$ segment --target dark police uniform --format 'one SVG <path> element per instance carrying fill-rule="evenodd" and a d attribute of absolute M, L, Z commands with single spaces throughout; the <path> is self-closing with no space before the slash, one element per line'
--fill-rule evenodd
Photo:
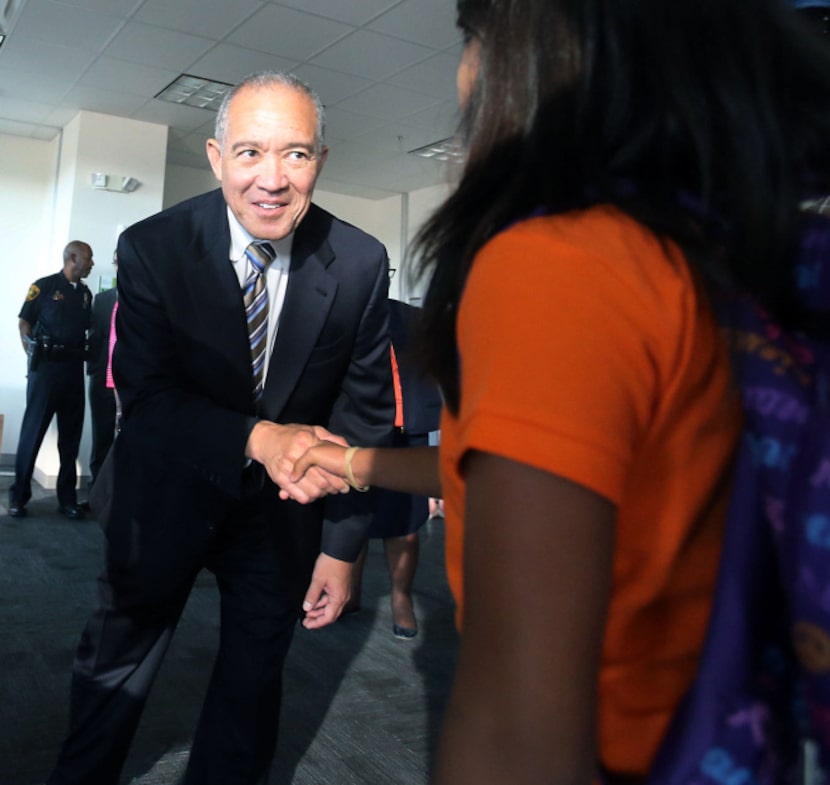
<path fill-rule="evenodd" d="M 56 488 L 59 506 L 68 507 L 76 504 L 76 465 L 82 433 L 85 403 L 84 390 L 84 360 L 86 333 L 90 325 L 92 294 L 82 281 L 73 286 L 61 271 L 36 281 L 30 288 L 19 316 L 32 326 L 31 337 L 38 343 L 34 353 L 30 353 L 26 408 L 23 418 L 15 465 L 15 481 L 9 492 L 10 506 L 27 504 L 31 496 L 31 483 L 36 457 L 53 415 L 57 415 L 60 467 Z"/>

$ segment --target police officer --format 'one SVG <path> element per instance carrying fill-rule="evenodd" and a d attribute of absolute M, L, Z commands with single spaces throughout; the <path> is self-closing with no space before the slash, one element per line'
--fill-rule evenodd
<path fill-rule="evenodd" d="M 81 519 L 84 514 L 76 499 L 76 464 L 82 432 L 85 405 L 84 388 L 84 361 L 86 333 L 90 325 L 92 294 L 82 280 L 88 276 L 94 264 L 92 249 L 86 242 L 71 241 L 63 251 L 63 271 L 37 280 L 31 287 L 19 315 L 20 336 L 29 361 L 26 405 L 15 463 L 15 481 L 9 492 L 9 516 L 24 517 L 31 494 L 31 483 L 36 456 L 53 415 L 57 415 L 60 466 L 57 483 L 58 510 L 68 519 Z"/>

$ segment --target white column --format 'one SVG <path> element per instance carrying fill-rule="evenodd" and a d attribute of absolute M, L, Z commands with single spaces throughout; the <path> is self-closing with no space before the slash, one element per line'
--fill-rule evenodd
<path fill-rule="evenodd" d="M 118 234 L 126 227 L 162 209 L 168 128 L 164 126 L 81 110 L 63 130 L 60 148 L 54 203 L 53 232 L 51 251 L 55 272 L 62 267 L 62 250 L 69 241 L 80 240 L 92 246 L 95 267 L 86 282 L 94 294 L 98 291 L 100 278 L 109 279 L 113 273 L 111 261 Z M 34 479 L 46 488 L 55 488 L 59 465 L 56 422 L 52 421 L 35 464 Z M 78 464 L 78 476 L 87 473 L 90 445 L 89 412 L 87 408 Z M 94 188 L 92 182 L 92 173 L 104 173 L 110 178 L 106 189 Z M 141 183 L 135 191 L 125 192 L 120 189 L 124 177 L 131 177 Z"/>

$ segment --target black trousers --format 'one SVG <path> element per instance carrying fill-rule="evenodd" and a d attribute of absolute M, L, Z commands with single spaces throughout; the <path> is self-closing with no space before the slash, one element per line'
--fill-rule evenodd
<path fill-rule="evenodd" d="M 60 464 L 56 489 L 59 505 L 71 505 L 76 503 L 77 470 L 76 465 L 82 433 L 85 407 L 83 359 L 55 361 L 42 360 L 37 370 L 28 372 L 27 399 L 15 461 L 15 481 L 9 491 L 9 503 L 25 505 L 31 499 L 31 484 L 36 458 L 53 415 L 57 417 L 58 445 Z"/>
<path fill-rule="evenodd" d="M 184 783 L 188 785 L 258 785 L 267 781 L 276 746 L 284 660 L 297 623 L 301 594 L 292 578 L 290 547 L 284 547 L 285 527 L 275 526 L 272 494 L 264 498 L 238 503 L 222 526 L 198 531 L 199 522 L 189 521 L 192 548 L 154 561 L 143 551 L 121 560 L 118 547 L 108 546 L 108 566 L 99 580 L 98 603 L 83 633 L 73 666 L 69 730 L 49 785 L 116 785 L 152 684 L 198 573 L 203 566 L 215 574 L 221 602 L 220 645 L 195 735 Z"/>
<path fill-rule="evenodd" d="M 88 391 L 91 417 L 91 447 L 89 465 L 91 477 L 90 484 L 94 484 L 95 480 L 114 439 L 116 418 L 116 404 L 114 390 L 106 386 L 106 373 L 95 373 L 89 375 Z"/>

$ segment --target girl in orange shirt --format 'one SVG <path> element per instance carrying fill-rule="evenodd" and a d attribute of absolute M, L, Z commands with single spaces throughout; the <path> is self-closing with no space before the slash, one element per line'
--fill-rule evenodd
<path fill-rule="evenodd" d="M 731 457 L 740 431 L 740 408 L 730 381 L 728 354 L 712 314 L 712 300 L 725 290 L 748 290 L 785 324 L 798 324 L 794 254 L 800 200 L 830 191 L 830 57 L 781 0 L 676 2 L 641 0 L 458 0 L 458 19 L 466 41 L 457 78 L 467 156 L 458 187 L 418 235 L 419 271 L 430 276 L 423 311 L 425 361 L 445 395 L 440 463 L 430 448 L 398 451 L 316 446 L 297 464 L 297 478 L 312 463 L 345 477 L 354 488 L 376 485 L 445 498 L 448 574 L 459 605 L 461 640 L 458 665 L 434 776 L 435 785 L 591 783 L 600 769 L 609 784 L 642 782 L 671 716 L 694 675 L 711 606 L 729 487 Z"/>

